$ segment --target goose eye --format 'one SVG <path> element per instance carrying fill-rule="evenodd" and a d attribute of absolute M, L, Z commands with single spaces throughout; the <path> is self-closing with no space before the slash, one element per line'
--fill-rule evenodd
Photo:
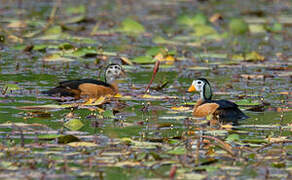
<path fill-rule="evenodd" d="M 199 81 L 198 80 L 197 84 L 201 84 L 203 82 Z"/>

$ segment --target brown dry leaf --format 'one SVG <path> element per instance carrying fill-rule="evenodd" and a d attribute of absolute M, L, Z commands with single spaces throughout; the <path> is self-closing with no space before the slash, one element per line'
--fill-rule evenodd
<path fill-rule="evenodd" d="M 287 108 L 289 107 L 285 108 L 277 107 L 276 111 L 279 112 L 291 112 L 292 110 L 292 109 Z"/>
<path fill-rule="evenodd" d="M 241 74 L 240 77 L 247 79 L 262 79 L 275 77 L 273 75 L 259 74 Z"/>
<path fill-rule="evenodd" d="M 8 38 L 9 40 L 15 43 L 23 43 L 23 39 L 14 35 L 9 35 Z"/>
<path fill-rule="evenodd" d="M 287 95 L 292 95 L 292 92 L 291 92 L 285 91 L 287 92 L 280 92 L 277 94 L 286 95 L 289 96 Z"/>
<path fill-rule="evenodd" d="M 128 65 L 133 65 L 133 63 L 126 57 L 121 57 L 119 58 L 123 61 L 122 62 Z"/>
<path fill-rule="evenodd" d="M 24 22 L 22 21 L 16 21 L 9 23 L 7 26 L 7 28 L 24 28 L 28 25 Z"/>
<path fill-rule="evenodd" d="M 266 138 L 267 141 L 271 143 L 272 142 L 282 142 L 282 141 L 287 139 L 287 137 L 286 137 L 282 136 L 284 137 L 271 138 L 273 137 Z"/>
<path fill-rule="evenodd" d="M 19 122 L 17 123 L 5 122 L 7 123 L 4 123 L 0 124 L 0 127 L 10 127 L 14 126 L 25 127 L 44 127 L 46 128 L 47 126 L 43 124 L 36 123 L 28 124 Z"/>
<path fill-rule="evenodd" d="M 114 166 L 119 167 L 132 167 L 141 166 L 141 163 L 139 162 L 125 161 L 121 162 L 119 162 L 114 165 Z"/>
<path fill-rule="evenodd" d="M 209 19 L 210 22 L 214 23 L 218 20 L 222 20 L 223 18 L 221 14 L 217 13 L 216 13 L 212 15 Z"/>

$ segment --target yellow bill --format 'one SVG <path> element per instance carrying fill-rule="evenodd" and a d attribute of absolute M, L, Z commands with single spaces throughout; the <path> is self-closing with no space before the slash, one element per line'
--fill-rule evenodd
<path fill-rule="evenodd" d="M 188 92 L 192 92 L 196 91 L 196 89 L 194 85 L 193 84 L 188 88 Z"/>

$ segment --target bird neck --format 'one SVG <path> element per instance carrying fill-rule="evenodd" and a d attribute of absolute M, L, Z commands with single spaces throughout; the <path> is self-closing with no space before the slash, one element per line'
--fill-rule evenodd
<path fill-rule="evenodd" d="M 201 101 L 199 100 L 204 101 L 206 100 L 205 97 L 204 93 L 206 92 L 202 91 L 200 93 L 200 99 L 197 101 Z"/>
<path fill-rule="evenodd" d="M 203 89 L 200 93 L 201 100 L 202 98 L 204 101 L 209 100 L 213 99 L 212 98 L 212 90 L 210 85 L 209 84 L 205 84 L 203 87 Z"/>
<path fill-rule="evenodd" d="M 115 79 L 113 82 L 109 83 L 116 93 L 118 93 L 118 83 Z"/>
<path fill-rule="evenodd" d="M 205 100 L 201 98 L 199 99 L 198 99 L 194 107 L 195 109 L 201 105 Z"/>

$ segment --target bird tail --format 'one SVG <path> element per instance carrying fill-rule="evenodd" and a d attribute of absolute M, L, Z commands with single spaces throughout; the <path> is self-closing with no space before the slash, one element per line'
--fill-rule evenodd
<path fill-rule="evenodd" d="M 72 96 L 72 93 L 68 92 L 68 90 L 66 88 L 62 87 L 57 87 L 53 88 L 47 91 L 43 91 L 40 93 L 45 94 L 46 94 L 50 96 Z"/>

